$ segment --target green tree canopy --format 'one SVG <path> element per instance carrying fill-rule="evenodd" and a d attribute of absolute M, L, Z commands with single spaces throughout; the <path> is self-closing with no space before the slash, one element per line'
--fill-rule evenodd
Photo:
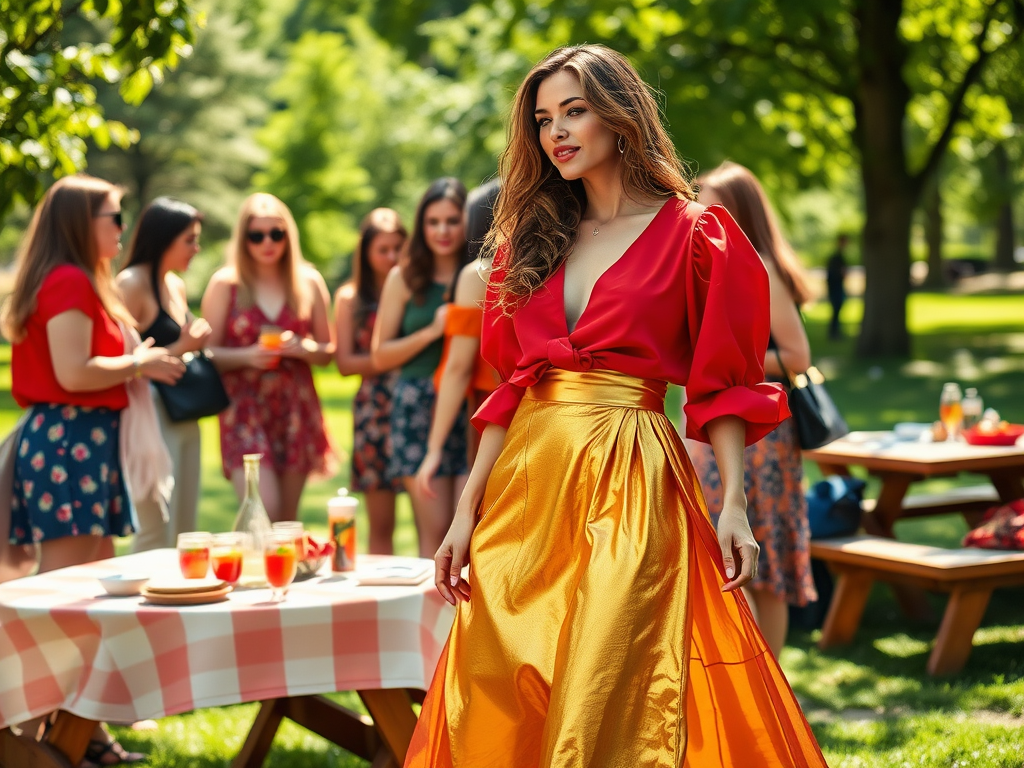
<path fill-rule="evenodd" d="M 84 167 L 87 138 L 103 148 L 113 143 L 124 147 L 138 137 L 122 123 L 106 119 L 97 99 L 95 82 L 118 83 L 121 97 L 128 103 L 140 103 L 166 71 L 191 51 L 197 18 L 185 0 L 0 0 L 0 218 L 19 200 L 34 204 L 53 177 L 72 173 Z M 85 19 L 102 34 L 96 42 L 67 41 L 63 34 L 66 24 L 73 19 Z"/>

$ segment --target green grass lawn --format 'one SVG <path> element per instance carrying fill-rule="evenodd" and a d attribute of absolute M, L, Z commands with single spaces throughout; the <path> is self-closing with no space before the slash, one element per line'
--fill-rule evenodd
<path fill-rule="evenodd" d="M 886 587 L 875 588 L 855 644 L 823 653 L 815 647 L 818 633 L 792 633 L 781 660 L 832 768 L 1024 768 L 1024 603 L 1020 589 L 996 592 L 963 674 L 934 681 L 923 672 L 943 603 L 935 597 L 936 620 L 922 625 L 904 618 Z M 978 388 L 985 401 L 1012 421 L 1024 421 L 1024 300 L 1016 296 L 956 297 L 916 293 L 909 302 L 910 324 L 915 337 L 913 359 L 866 362 L 853 357 L 853 335 L 862 308 L 852 300 L 842 315 L 850 338 L 835 342 L 826 340 L 827 306 L 813 307 L 806 316 L 815 360 L 829 378 L 829 389 L 853 429 L 885 428 L 897 421 L 934 421 L 942 382 L 952 379 Z M 230 763 L 255 715 L 255 705 L 239 705 L 164 718 L 155 732 L 116 731 L 126 746 L 151 753 L 153 764 L 163 766 L 223 766 Z M 357 382 L 325 369 L 317 375 L 317 385 L 343 469 L 335 479 L 310 484 L 302 503 L 302 518 L 313 531 L 326 528 L 326 499 L 348 481 L 347 452 L 351 444 L 350 404 Z M 203 422 L 203 497 L 200 512 L 201 527 L 215 531 L 230 528 L 238 502 L 220 470 L 216 419 Z M 354 767 L 368 765 L 296 726 L 285 723 L 275 741 L 267 765 L 295 768 L 309 765 Z M 967 528 L 959 517 L 949 516 L 900 523 L 898 537 L 916 542 L 955 546 Z M 18 412 L 9 395 L 9 348 L 0 347 L 0 429 L 13 424 Z M 408 503 L 402 498 L 396 543 L 399 554 L 415 554 L 415 533 Z M 927 489 L 937 490 L 969 479 L 932 481 Z M 361 709 L 353 694 L 337 694 L 348 707 Z M 670 413 L 678 411 L 677 394 L 669 399 Z M 365 548 L 366 523 L 360 519 L 360 538 Z M 808 481 L 817 479 L 816 469 L 808 466 Z"/>

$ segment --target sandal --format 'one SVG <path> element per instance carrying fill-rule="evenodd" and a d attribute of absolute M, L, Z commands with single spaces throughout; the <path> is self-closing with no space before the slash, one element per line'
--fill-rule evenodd
<path fill-rule="evenodd" d="M 147 757 L 144 753 L 130 752 L 126 751 L 117 741 L 112 739 L 111 741 L 90 740 L 83 759 L 78 768 L 102 768 L 102 766 L 113 766 L 125 764 L 133 764 L 147 761 Z"/>

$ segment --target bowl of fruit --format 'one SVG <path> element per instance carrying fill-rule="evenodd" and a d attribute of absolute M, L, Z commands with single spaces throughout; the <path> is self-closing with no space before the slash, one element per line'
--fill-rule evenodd
<path fill-rule="evenodd" d="M 319 539 L 306 532 L 304 536 L 303 552 L 297 566 L 295 581 L 299 581 L 311 578 L 317 575 L 320 570 L 330 558 L 334 551 L 333 541 Z"/>
<path fill-rule="evenodd" d="M 1011 424 L 1004 420 L 999 419 L 997 415 L 991 417 L 987 414 L 984 418 L 971 428 L 964 430 L 963 435 L 965 441 L 972 445 L 983 446 L 1013 446 L 1024 433 L 1024 425 Z"/>

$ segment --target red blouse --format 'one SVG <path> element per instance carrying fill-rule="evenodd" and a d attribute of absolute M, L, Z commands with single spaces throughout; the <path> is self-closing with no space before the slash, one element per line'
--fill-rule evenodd
<path fill-rule="evenodd" d="M 22 408 L 38 403 L 49 403 L 109 408 L 120 411 L 128 406 L 127 390 L 122 383 L 103 390 L 69 392 L 60 387 L 54 371 L 46 326 L 50 319 L 69 310 L 78 310 L 92 321 L 90 356 L 115 357 L 125 354 L 124 340 L 118 325 L 106 312 L 89 277 L 78 267 L 66 264 L 54 268 L 44 279 L 36 297 L 36 308 L 26 322 L 24 340 L 12 345 L 12 395 Z"/>
<path fill-rule="evenodd" d="M 482 339 L 483 355 L 500 374 L 502 382 L 472 418 L 479 430 L 491 422 L 508 428 L 525 389 L 538 381 L 551 366 L 574 371 L 609 369 L 635 377 L 666 381 L 686 387 L 687 436 L 708 443 L 706 424 L 720 415 L 736 415 L 746 421 L 746 444 L 755 443 L 790 415 L 785 393 L 780 384 L 764 382 L 763 361 L 770 329 L 769 288 L 766 270 L 746 236 L 722 206 L 705 208 L 696 203 L 675 199 L 668 201 L 625 253 L 600 276 L 574 331 L 568 333 L 564 303 L 564 265 L 511 317 L 494 308 L 497 282 L 505 275 L 498 258 L 489 287 Z"/>

